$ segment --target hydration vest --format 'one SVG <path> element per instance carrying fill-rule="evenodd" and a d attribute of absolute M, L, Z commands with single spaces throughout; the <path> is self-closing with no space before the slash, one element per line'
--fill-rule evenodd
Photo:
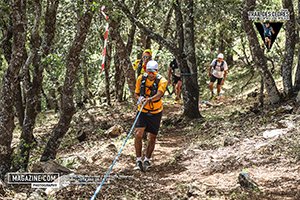
<path fill-rule="evenodd" d="M 161 75 L 157 74 L 154 82 L 152 86 L 148 87 L 150 90 L 150 96 L 148 97 L 151 97 L 155 95 L 156 94 L 158 90 L 158 86 L 160 81 L 162 77 Z M 145 72 L 142 77 L 140 89 L 140 96 L 142 96 L 146 97 L 146 86 L 147 88 L 146 84 L 146 80 L 148 76 L 147 72 L 146 74 Z M 158 102 L 160 99 L 156 101 L 153 102 Z"/>
<path fill-rule="evenodd" d="M 220 67 L 220 71 L 224 71 L 224 61 L 222 61 Z M 213 67 L 215 70 L 217 65 L 217 60 L 215 60 Z"/>
<path fill-rule="evenodd" d="M 140 94 L 138 95 L 145 97 L 152 97 L 157 94 L 160 80 L 162 79 L 162 76 L 158 74 L 157 73 L 156 77 L 151 86 L 150 87 L 148 83 L 146 86 L 147 80 L 148 74 L 146 73 L 144 73 L 141 78 L 140 90 Z M 152 113 L 158 111 L 162 109 L 162 104 L 161 99 L 157 99 L 159 100 L 152 101 L 148 101 L 144 107 L 143 106 L 143 110 L 144 110 L 151 114 Z M 150 90 L 149 91 L 147 90 L 146 89 L 146 88 Z"/>

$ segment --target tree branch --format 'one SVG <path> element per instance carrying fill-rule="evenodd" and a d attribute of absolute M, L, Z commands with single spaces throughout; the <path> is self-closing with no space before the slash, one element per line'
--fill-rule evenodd
<path fill-rule="evenodd" d="M 125 4 L 120 2 L 121 1 L 112 1 L 116 7 L 118 7 L 127 17 L 131 22 L 135 24 L 151 38 L 161 45 L 166 47 L 168 50 L 174 54 L 177 54 L 178 49 L 177 49 L 175 44 L 170 41 L 167 40 L 160 35 L 154 32 L 147 27 L 142 24 L 129 10 Z"/>

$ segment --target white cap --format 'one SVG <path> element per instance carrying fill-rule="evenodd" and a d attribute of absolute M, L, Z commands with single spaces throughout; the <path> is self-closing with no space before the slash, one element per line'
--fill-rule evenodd
<path fill-rule="evenodd" d="M 224 55 L 221 53 L 219 53 L 217 57 L 218 58 L 224 59 Z"/>
<path fill-rule="evenodd" d="M 146 71 L 153 72 L 158 70 L 158 63 L 156 61 L 152 60 L 151 60 L 147 63 L 146 67 Z"/>

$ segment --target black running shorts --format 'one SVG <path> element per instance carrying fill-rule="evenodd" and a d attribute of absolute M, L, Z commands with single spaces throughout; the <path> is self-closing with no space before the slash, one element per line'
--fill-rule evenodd
<path fill-rule="evenodd" d="M 141 128 L 145 127 L 145 131 L 156 135 L 158 134 L 161 120 L 162 116 L 162 112 L 155 114 L 141 112 L 141 113 L 138 119 L 136 124 L 136 128 Z"/>
<path fill-rule="evenodd" d="M 221 83 L 223 79 L 224 78 L 216 78 L 215 76 L 211 75 L 210 79 L 211 80 L 209 81 L 214 83 L 217 79 L 217 84 L 220 85 L 221 85 Z"/>
<path fill-rule="evenodd" d="M 173 80 L 173 84 L 177 84 L 179 80 L 180 81 L 181 81 L 181 77 L 180 77 L 173 75 L 172 80 Z"/>

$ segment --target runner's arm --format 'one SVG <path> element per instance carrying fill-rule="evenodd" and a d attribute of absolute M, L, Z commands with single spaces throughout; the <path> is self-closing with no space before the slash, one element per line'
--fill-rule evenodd
<path fill-rule="evenodd" d="M 134 96 L 136 99 L 137 101 L 139 98 L 139 94 L 135 93 L 134 92 Z"/>
<path fill-rule="evenodd" d="M 158 89 L 156 94 L 154 96 L 146 98 L 145 100 L 148 101 L 148 100 L 151 101 L 156 101 L 160 100 L 162 96 L 163 96 L 166 90 L 168 82 L 167 81 L 165 78 L 162 78 L 162 79 L 159 83 Z"/>
<path fill-rule="evenodd" d="M 134 95 L 135 99 L 138 100 L 140 95 L 140 89 L 142 76 L 141 74 L 137 79 L 136 84 Z"/>
<path fill-rule="evenodd" d="M 222 81 L 222 85 L 223 85 L 226 79 L 228 72 L 228 70 L 225 70 L 224 72 L 224 76 Z"/>
<path fill-rule="evenodd" d="M 163 92 L 159 90 L 158 90 L 156 94 L 153 96 L 149 98 L 146 98 L 150 101 L 156 101 L 160 99 L 163 95 Z"/>
<path fill-rule="evenodd" d="M 272 26 L 271 29 L 272 34 L 275 34 L 275 32 Z"/>
<path fill-rule="evenodd" d="M 211 66 L 210 64 L 208 73 L 209 77 L 213 74 L 211 72 L 212 68 L 212 64 Z"/>

